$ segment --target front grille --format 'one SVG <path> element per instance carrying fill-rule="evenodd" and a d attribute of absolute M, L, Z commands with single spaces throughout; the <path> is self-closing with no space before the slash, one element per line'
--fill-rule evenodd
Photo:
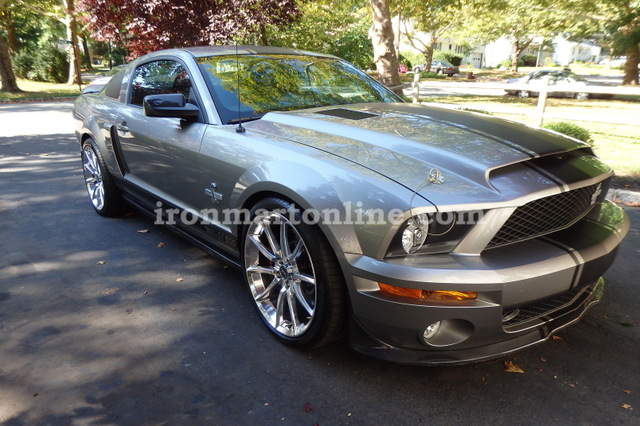
<path fill-rule="evenodd" d="M 591 294 L 589 285 L 572 289 L 555 297 L 522 307 L 516 308 L 505 308 L 503 317 L 509 316 L 509 320 L 503 320 L 503 327 L 508 331 L 513 331 L 523 324 L 536 319 L 548 316 L 566 306 L 569 306 L 575 300 L 579 298 L 580 302 Z"/>
<path fill-rule="evenodd" d="M 548 234 L 568 227 L 586 215 L 592 207 L 601 190 L 602 183 L 572 190 L 533 201 L 517 208 L 486 247 L 492 248 L 514 243 Z"/>

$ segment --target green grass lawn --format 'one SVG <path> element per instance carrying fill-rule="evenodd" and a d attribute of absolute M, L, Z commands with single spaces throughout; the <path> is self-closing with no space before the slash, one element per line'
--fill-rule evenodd
<path fill-rule="evenodd" d="M 70 86 L 66 84 L 59 84 L 39 82 L 29 81 L 31 80 L 17 79 L 18 87 L 24 92 L 18 93 L 12 93 L 0 92 L 0 102 L 12 102 L 36 100 L 46 100 L 50 99 L 74 97 L 80 94 L 80 89 L 76 86 Z"/>

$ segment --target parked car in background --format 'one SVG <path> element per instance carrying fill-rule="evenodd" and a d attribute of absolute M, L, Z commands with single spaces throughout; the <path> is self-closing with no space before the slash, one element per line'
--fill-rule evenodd
<path fill-rule="evenodd" d="M 549 76 L 549 85 L 552 92 L 548 92 L 550 97 L 564 97 L 580 99 L 610 99 L 615 95 L 604 93 L 596 93 L 580 92 L 581 87 L 586 89 L 590 86 L 598 86 L 569 71 L 547 70 L 539 70 L 518 78 L 507 79 L 506 83 L 519 86 L 512 89 L 505 89 L 506 94 L 526 98 L 532 96 L 538 96 L 545 78 Z M 566 87 L 567 91 L 561 91 Z"/>
<path fill-rule="evenodd" d="M 445 74 L 451 76 L 460 72 L 458 66 L 455 66 L 447 61 L 435 60 L 431 62 L 431 67 L 430 71 L 439 74 Z M 412 68 L 413 72 L 424 72 L 426 69 L 426 64 L 419 64 Z"/>
<path fill-rule="evenodd" d="M 124 65 L 118 65 L 109 70 L 98 77 L 90 81 L 88 85 L 84 87 L 81 93 L 84 94 L 97 93 L 101 91 L 104 87 L 111 79 L 111 78 L 121 70 Z"/>
<path fill-rule="evenodd" d="M 238 46 L 211 46 L 160 51 L 143 56 L 123 68 L 99 93 L 78 96 L 74 109 L 75 128 L 88 197 L 94 210 L 102 216 L 116 216 L 132 205 L 214 256 L 239 269 L 257 316 L 277 340 L 300 349 L 322 346 L 347 332 L 355 350 L 385 360 L 418 364 L 453 364 L 493 358 L 547 340 L 558 330 L 578 321 L 603 293 L 602 275 L 614 261 L 617 248 L 629 229 L 629 220 L 622 209 L 604 198 L 614 172 L 596 157 L 590 146 L 556 133 L 480 114 L 407 103 L 353 65 L 329 55 L 272 47 Z M 88 239 L 108 232 L 109 220 Z M 224 282 L 209 287 L 212 294 Z"/>

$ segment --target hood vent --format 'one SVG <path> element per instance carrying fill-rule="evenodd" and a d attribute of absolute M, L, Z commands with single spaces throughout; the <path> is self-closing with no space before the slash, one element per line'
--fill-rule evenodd
<path fill-rule="evenodd" d="M 321 111 L 317 112 L 320 114 L 326 115 L 353 120 L 359 120 L 378 116 L 377 114 L 373 114 L 364 112 L 339 108 L 335 108 L 337 109 L 333 109 Z"/>

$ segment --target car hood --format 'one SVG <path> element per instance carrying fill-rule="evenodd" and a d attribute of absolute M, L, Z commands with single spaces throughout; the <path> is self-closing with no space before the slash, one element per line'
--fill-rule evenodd
<path fill-rule="evenodd" d="M 492 171 L 536 158 L 586 147 L 584 145 L 559 135 L 506 120 L 498 119 L 481 114 L 409 104 L 391 104 L 386 103 L 334 106 L 289 112 L 269 113 L 259 120 L 247 124 L 247 128 L 280 137 L 324 151 L 356 163 L 396 181 L 414 191 L 420 191 L 425 188 L 436 169 L 446 180 L 448 188 L 455 184 L 458 195 L 467 191 L 469 198 L 478 199 L 479 187 L 489 193 L 484 197 L 499 199 L 510 191 L 502 191 L 489 181 Z"/>

